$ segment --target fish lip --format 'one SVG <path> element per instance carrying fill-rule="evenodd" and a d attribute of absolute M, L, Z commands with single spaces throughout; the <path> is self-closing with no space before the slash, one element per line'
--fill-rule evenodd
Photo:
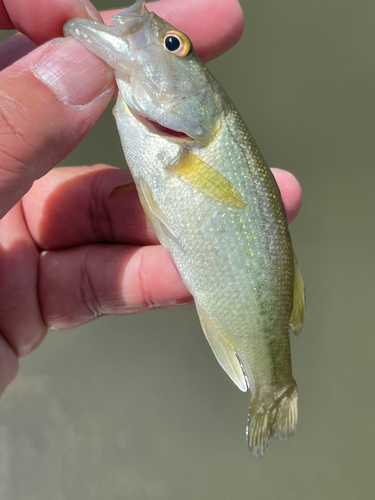
<path fill-rule="evenodd" d="M 185 143 L 191 142 L 195 142 L 195 139 L 183 132 L 171 129 L 166 127 L 162 125 L 156 121 L 151 120 L 143 115 L 139 114 L 135 110 L 128 106 L 131 112 L 137 120 L 143 124 L 149 131 L 159 136 L 165 137 L 170 139 L 174 141 L 179 141 Z"/>

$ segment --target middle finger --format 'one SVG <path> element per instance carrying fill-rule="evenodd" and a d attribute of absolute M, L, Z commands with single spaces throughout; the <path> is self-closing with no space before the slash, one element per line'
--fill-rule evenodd
<path fill-rule="evenodd" d="M 111 197 L 114 188 L 132 182 L 130 172 L 105 165 L 98 165 L 91 167 L 67 167 L 53 170 L 36 182 L 30 191 L 22 200 L 25 219 L 32 237 L 40 249 L 56 249 L 97 242 L 139 245 L 157 244 L 158 241 L 142 209 L 135 187 L 132 185 Z M 273 169 L 273 173 L 278 183 L 289 223 L 295 218 L 301 205 L 301 188 L 293 175 L 283 170 Z"/>
<path fill-rule="evenodd" d="M 105 165 L 98 165 L 91 167 L 66 167 L 53 170 L 41 179 L 34 183 L 33 187 L 22 200 L 25 220 L 32 237 L 40 249 L 56 249 L 97 242 L 142 245 L 156 244 L 158 242 L 150 224 L 144 214 L 139 201 L 135 186 L 132 185 L 113 196 L 110 196 L 114 188 L 132 182 L 130 172 Z"/>

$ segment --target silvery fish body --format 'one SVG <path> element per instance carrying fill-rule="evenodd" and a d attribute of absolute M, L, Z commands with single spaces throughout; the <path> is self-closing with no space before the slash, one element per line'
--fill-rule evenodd
<path fill-rule="evenodd" d="M 293 434 L 297 421 L 297 391 L 291 368 L 289 330 L 298 333 L 304 316 L 304 295 L 303 284 L 293 251 L 283 206 L 275 180 L 240 116 L 220 86 L 196 56 L 187 37 L 166 22 L 147 10 L 142 1 L 137 1 L 134 5 L 113 18 L 114 27 L 83 19 L 74 19 L 65 24 L 64 33 L 73 36 L 114 68 L 119 92 L 114 112 L 125 155 L 145 211 L 151 222 L 160 241 L 169 251 L 187 287 L 193 296 L 204 332 L 221 366 L 242 391 L 250 391 L 250 410 L 247 432 L 248 446 L 257 457 L 264 454 L 269 436 L 286 438 Z"/>

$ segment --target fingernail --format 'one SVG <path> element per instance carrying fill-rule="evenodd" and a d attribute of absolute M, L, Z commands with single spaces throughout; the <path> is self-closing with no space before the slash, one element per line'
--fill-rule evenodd
<path fill-rule="evenodd" d="M 173 304 L 170 305 L 175 305 L 180 306 L 189 305 L 195 302 L 192 296 L 188 296 L 190 297 L 183 297 L 175 300 Z"/>
<path fill-rule="evenodd" d="M 113 71 L 106 63 L 91 53 L 72 37 L 69 37 L 52 46 L 51 50 L 44 55 L 32 69 L 36 77 L 52 89 L 58 99 L 66 104 L 73 105 L 85 105 L 100 95 L 110 87 L 113 81 Z"/>
<path fill-rule="evenodd" d="M 91 2 L 92 1 L 86 0 L 81 0 L 81 1 L 85 8 L 90 18 L 96 21 L 103 23 L 103 20 L 101 16 L 97 10 Z"/>

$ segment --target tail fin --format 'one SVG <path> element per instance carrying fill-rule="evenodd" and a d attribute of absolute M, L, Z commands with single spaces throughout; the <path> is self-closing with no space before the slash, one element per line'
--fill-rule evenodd
<path fill-rule="evenodd" d="M 279 399 L 275 401 L 274 405 L 266 412 L 258 411 L 251 415 L 251 408 L 249 411 L 249 417 L 246 432 L 247 440 L 249 448 L 253 455 L 259 458 L 263 456 L 267 449 L 269 436 L 272 436 L 278 439 L 286 439 L 292 436 L 296 428 L 298 413 L 298 396 L 296 384 L 294 382 L 282 395 Z"/>

